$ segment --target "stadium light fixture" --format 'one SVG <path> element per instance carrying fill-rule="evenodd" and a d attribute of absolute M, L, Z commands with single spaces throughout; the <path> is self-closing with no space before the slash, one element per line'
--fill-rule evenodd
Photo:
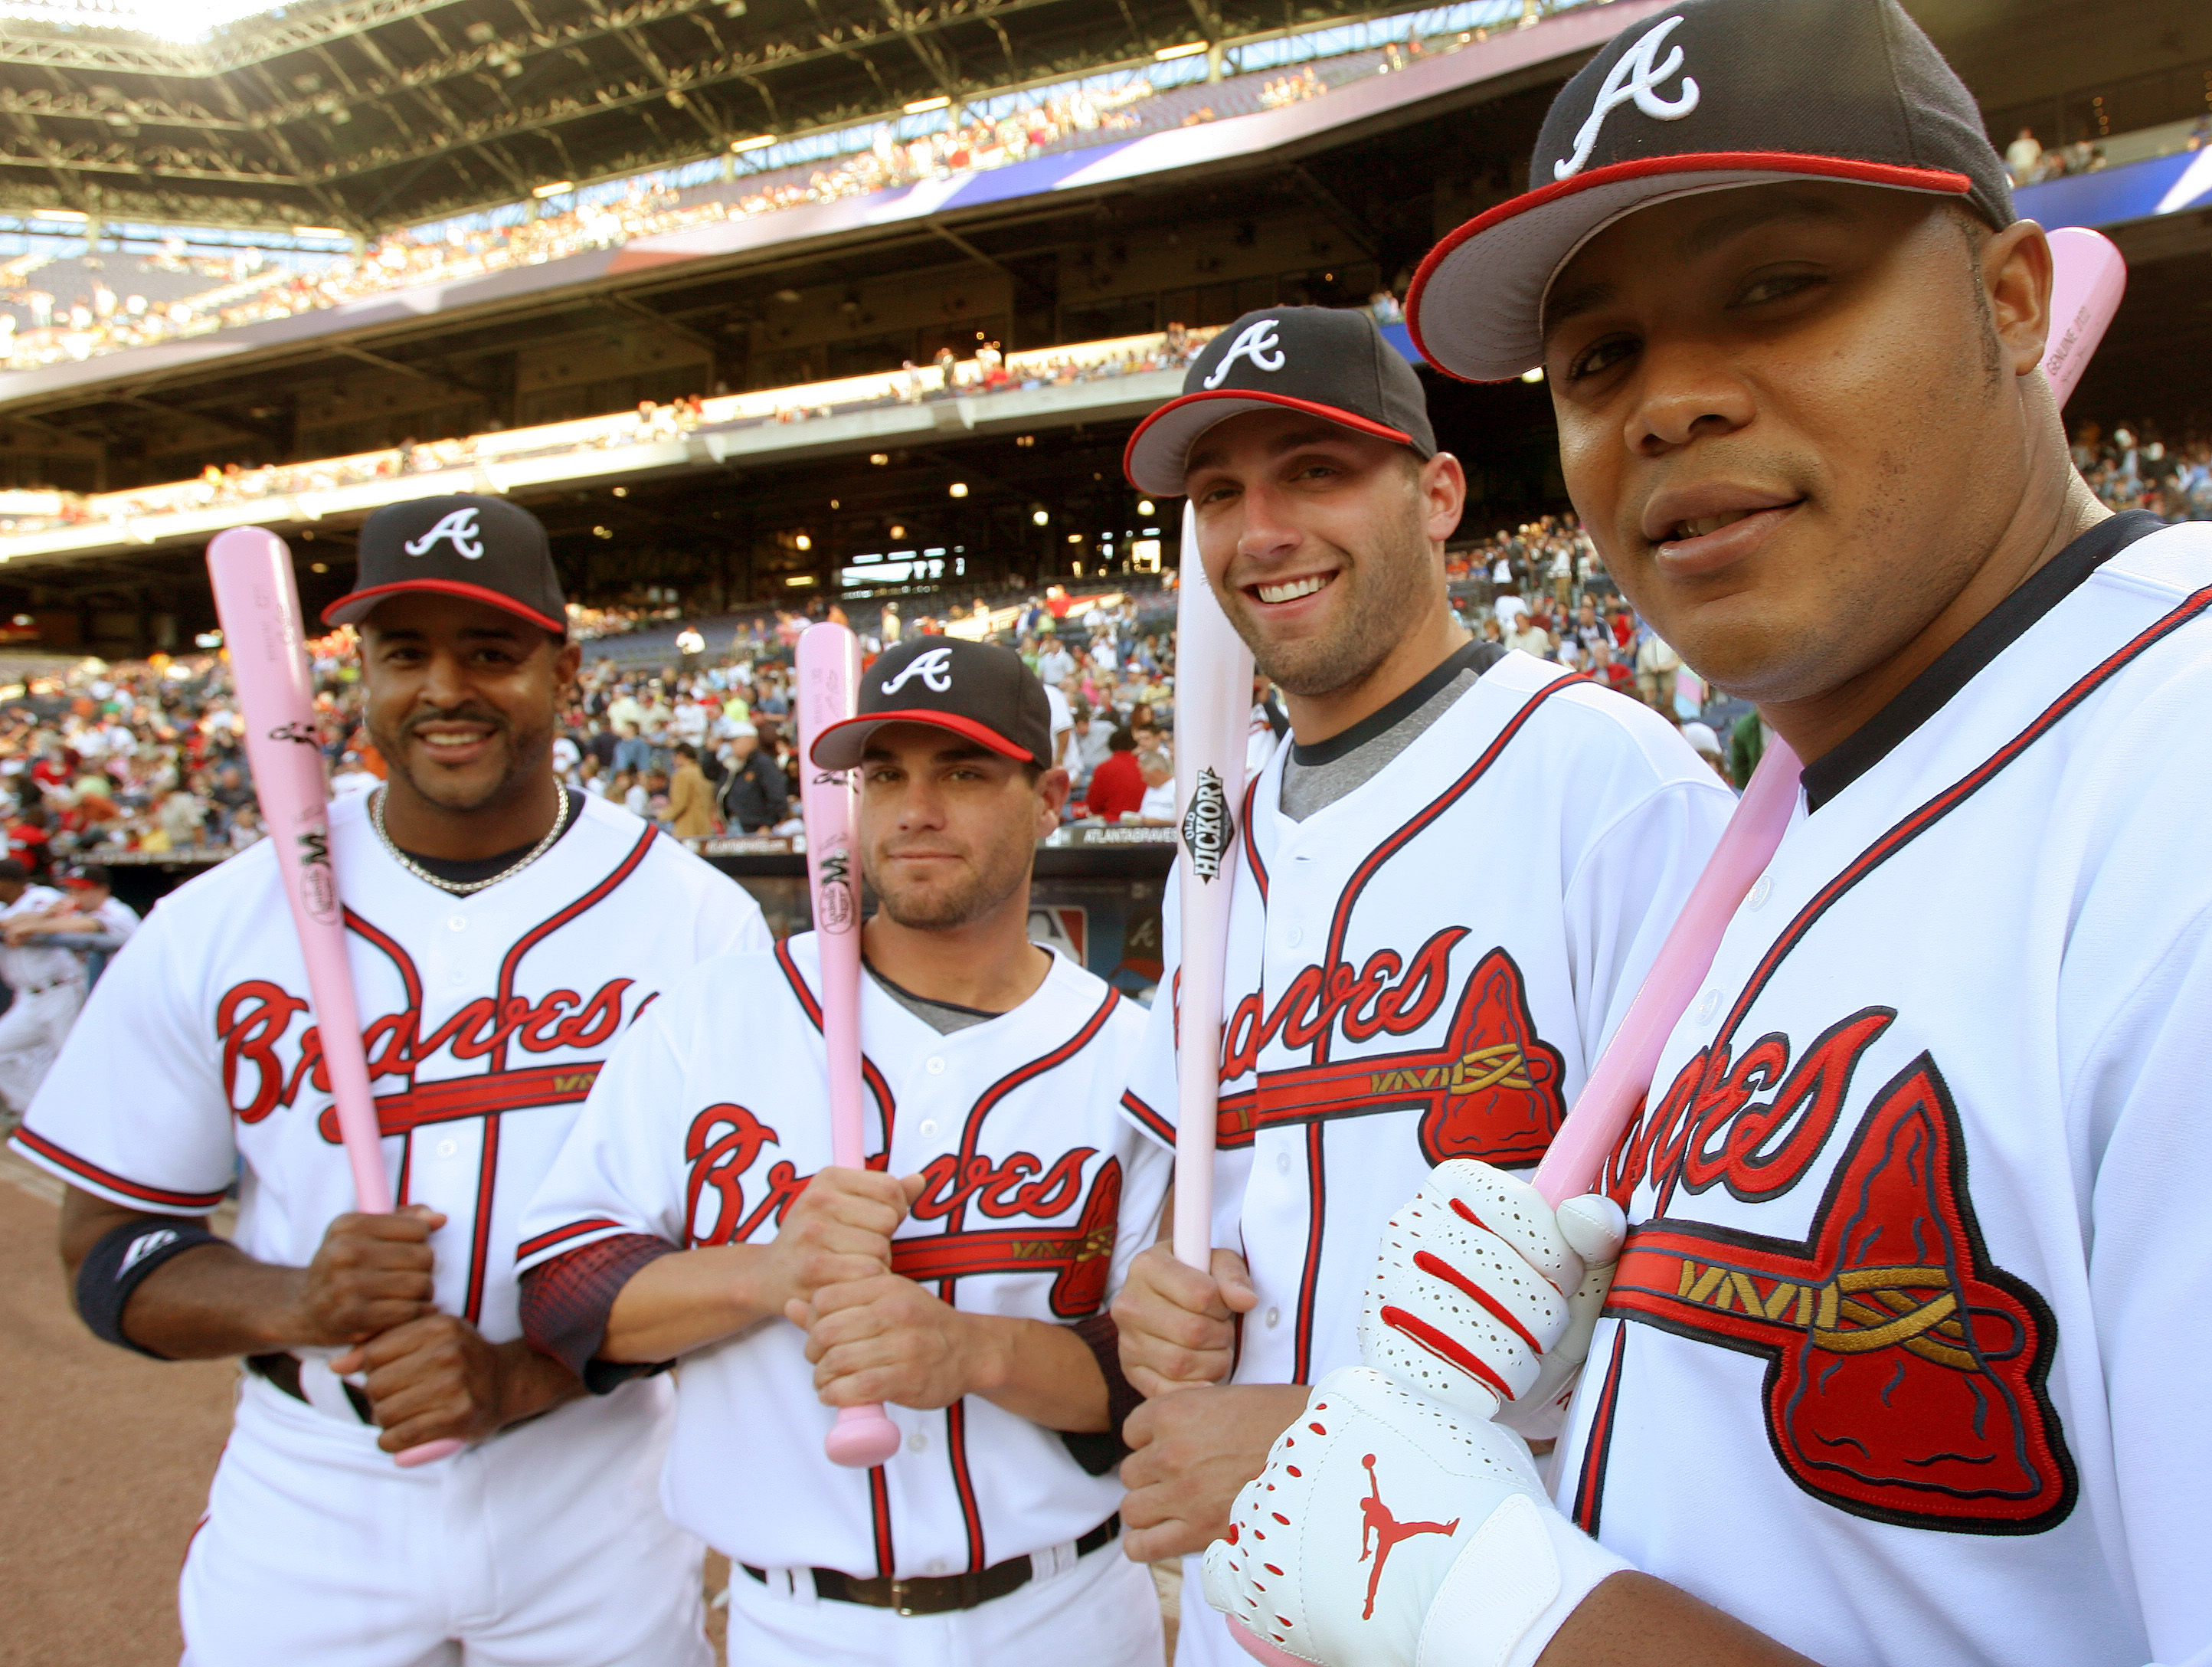
<path fill-rule="evenodd" d="M 902 107 L 906 114 L 920 114 L 947 108 L 951 101 L 949 96 L 940 95 L 908 102 Z"/>
<path fill-rule="evenodd" d="M 40 208 L 31 210 L 32 217 L 75 224 L 88 223 L 89 216 L 87 212 L 52 208 Z"/>
<path fill-rule="evenodd" d="M 887 466 L 890 460 L 888 453 L 875 453 L 869 455 L 869 461 L 872 465 L 879 466 Z"/>
<path fill-rule="evenodd" d="M 560 180 L 545 184 L 533 189 L 532 194 L 534 198 L 543 200 L 571 192 L 574 188 L 572 181 Z"/>
<path fill-rule="evenodd" d="M 1155 505 L 1150 498 L 1139 499 L 1137 508 L 1139 514 L 1143 516 L 1150 516 L 1155 513 Z"/>
<path fill-rule="evenodd" d="M 802 532 L 797 535 L 794 539 L 794 545 L 797 550 L 802 552 L 811 551 L 812 542 L 809 535 Z"/>
<path fill-rule="evenodd" d="M 949 496 L 956 499 L 963 499 L 968 496 L 969 489 L 965 483 L 956 482 L 950 484 L 948 488 Z"/>
<path fill-rule="evenodd" d="M 734 141 L 731 144 L 730 149 L 732 153 L 741 154 L 769 147 L 778 142 L 775 135 L 764 134 Z"/>
<path fill-rule="evenodd" d="M 1068 533 L 1066 541 L 1072 545 L 1079 545 L 1084 542 L 1084 535 L 1079 532 Z"/>
<path fill-rule="evenodd" d="M 1209 49 L 1208 43 L 1202 40 L 1160 48 L 1155 53 L 1156 61 L 1164 62 L 1204 53 Z"/>
<path fill-rule="evenodd" d="M 817 582 L 816 576 L 811 574 L 799 574 L 787 575 L 785 581 L 787 587 L 811 587 Z"/>
<path fill-rule="evenodd" d="M 1048 523 L 1049 518 L 1048 513 L 1044 508 L 1036 508 L 1032 514 L 1033 523 L 1039 526 L 1044 526 Z"/>
<path fill-rule="evenodd" d="M 904 525 L 894 525 L 890 528 L 889 536 L 893 540 L 904 539 L 908 530 Z"/>

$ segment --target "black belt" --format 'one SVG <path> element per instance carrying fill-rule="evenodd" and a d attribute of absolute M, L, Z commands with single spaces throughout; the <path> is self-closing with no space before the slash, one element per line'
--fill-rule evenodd
<path fill-rule="evenodd" d="M 902 1615 L 932 1615 L 970 1609 L 1019 1589 L 1036 1576 L 1031 1556 L 1024 1554 L 978 1572 L 957 1575 L 899 1579 L 854 1577 L 840 1571 L 818 1567 L 810 1570 L 817 1598 L 894 1609 Z M 1109 1544 L 1120 1535 L 1121 1524 L 1117 1512 L 1075 1541 L 1079 1559 Z M 746 1565 L 738 1565 L 755 1581 L 766 1584 L 766 1571 Z"/>
<path fill-rule="evenodd" d="M 245 1357 L 246 1368 L 298 1402 L 311 1405 L 301 1386 L 301 1361 L 295 1354 L 279 1352 Z M 365 1392 L 352 1383 L 340 1378 L 339 1382 L 351 1407 L 363 1424 L 374 1424 L 372 1404 Z"/>

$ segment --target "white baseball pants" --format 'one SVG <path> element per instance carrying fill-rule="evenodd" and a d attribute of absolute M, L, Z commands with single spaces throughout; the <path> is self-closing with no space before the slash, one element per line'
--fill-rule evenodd
<path fill-rule="evenodd" d="M 732 1567 L 728 1618 L 728 1659 L 733 1667 L 1018 1667 L 1018 1664 L 1049 1663 L 1054 1667 L 1161 1667 L 1165 1650 L 1158 1596 L 1148 1571 L 1121 1555 L 1118 1541 L 1077 1561 L 1073 1567 L 970 1609 L 945 1615 L 902 1616 L 891 1610 L 817 1598 L 806 1574 L 787 1581 L 772 1571 L 768 1586 Z"/>
<path fill-rule="evenodd" d="M 236 1421 L 181 1575 L 184 1667 L 708 1667 L 701 1591 L 702 1547 L 665 1519 L 658 1503 L 658 1479 L 666 1448 L 668 1386 L 662 1379 L 633 1383 L 603 1400 L 570 1403 L 442 1463 L 404 1471 L 374 1445 L 374 1431 L 313 1409 L 254 1376 L 244 1377 Z"/>
<path fill-rule="evenodd" d="M 44 988 L 34 994 L 20 993 L 0 1017 L 0 1100 L 18 1116 L 27 1111 L 36 1090 L 54 1062 L 83 1003 L 87 988 L 82 979 L 71 979 Z"/>

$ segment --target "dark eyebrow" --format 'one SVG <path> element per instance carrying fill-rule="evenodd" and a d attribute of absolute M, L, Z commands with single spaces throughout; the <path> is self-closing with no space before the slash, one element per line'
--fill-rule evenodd
<path fill-rule="evenodd" d="M 1268 455 L 1273 459 L 1305 447 L 1340 444 L 1357 440 L 1356 433 L 1339 424 L 1324 422 L 1291 430 L 1268 446 Z M 1209 449 L 1194 451 L 1186 460 L 1186 478 L 1205 467 L 1221 466 L 1224 454 L 1218 447 Z"/>
<path fill-rule="evenodd" d="M 1848 223 L 1856 218 L 1846 203 L 1827 193 L 1817 194 L 1771 188 L 1727 194 L 1747 199 L 1729 205 L 1692 223 L 1676 240 L 1675 252 L 1686 259 L 1709 254 L 1731 239 L 1766 223 L 1791 219 Z M 1542 328 L 1547 341 L 1557 329 L 1577 316 L 1606 306 L 1616 298 L 1616 286 L 1601 280 L 1592 280 L 1561 290 L 1544 301 Z"/>

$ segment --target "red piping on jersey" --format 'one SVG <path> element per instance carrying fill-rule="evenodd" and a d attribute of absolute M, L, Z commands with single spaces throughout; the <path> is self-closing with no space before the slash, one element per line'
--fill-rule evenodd
<path fill-rule="evenodd" d="M 871 1512 L 878 1579 L 894 1578 L 896 1567 L 890 1511 L 889 1506 L 886 1471 L 881 1464 L 870 1469 L 868 1474 Z"/>
<path fill-rule="evenodd" d="M 988 1567 L 983 1528 L 965 1453 L 964 1401 L 957 1401 L 946 1408 L 948 1450 L 952 1474 L 960 1504 L 970 1552 L 969 1573 L 980 1573 Z"/>
<path fill-rule="evenodd" d="M 1121 999 L 1118 992 L 1109 987 L 1103 1001 L 1077 1033 L 1048 1052 L 1014 1069 L 990 1086 L 977 1099 L 968 1116 L 959 1150 L 957 1173 L 964 1174 L 970 1160 L 976 1155 L 983 1119 L 1014 1089 L 1071 1060 L 1094 1039 Z M 960 1232 L 966 1203 L 964 1199 L 955 1205 L 946 1218 L 946 1232 Z"/>
<path fill-rule="evenodd" d="M 1255 776 L 1246 787 L 1243 807 L 1243 837 L 1248 863 L 1255 879 L 1263 907 L 1267 898 L 1269 882 L 1267 868 L 1259 854 L 1254 832 L 1253 814 L 1259 778 Z"/>
<path fill-rule="evenodd" d="M 774 954 L 795 997 L 811 1024 L 819 1033 L 823 1028 L 822 1011 L 817 1001 L 798 969 L 787 946 L 789 939 L 778 940 L 774 946 Z M 889 1153 L 895 1113 L 895 1101 L 887 1081 L 863 1049 L 861 1068 L 864 1081 L 878 1102 L 882 1152 Z"/>
<path fill-rule="evenodd" d="M 1162 1141 L 1171 1144 L 1176 1139 L 1176 1131 L 1174 1123 L 1152 1108 L 1131 1089 L 1123 1093 L 1121 1103 L 1145 1128 Z"/>
<path fill-rule="evenodd" d="M 623 1224 L 609 1218 L 589 1218 L 557 1227 L 524 1241 L 517 1249 L 517 1261 L 524 1260 L 588 1233 L 621 1228 Z"/>
<path fill-rule="evenodd" d="M 1578 1469 L 1577 1493 L 1572 1517 L 1577 1527 L 1595 1538 L 1599 1533 L 1601 1501 L 1623 1372 L 1626 1326 L 1618 1327 L 1604 1381 L 1588 1435 L 1586 1447 Z"/>
<path fill-rule="evenodd" d="M 1322 968 L 1325 990 L 1330 973 L 1340 962 L 1352 910 L 1366 884 L 1395 853 L 1464 796 L 1486 772 L 1533 715 L 1549 697 L 1572 684 L 1590 681 L 1581 673 L 1571 673 L 1555 679 L 1528 699 L 1475 761 L 1451 786 L 1376 847 L 1354 872 L 1336 904 Z M 1314 1063 L 1325 1062 L 1333 1024 L 1316 1038 Z"/>
<path fill-rule="evenodd" d="M 495 1189 L 501 1113 L 488 1113 L 482 1121 L 478 1184 L 470 1272 L 465 1314 L 470 1323 L 476 1324 L 480 1318 L 491 1229 L 493 1200 Z"/>
<path fill-rule="evenodd" d="M 2136 658 L 2212 606 L 2212 587 L 2200 589 L 2092 668 L 1973 771 L 1894 824 L 1806 903 L 1759 962 L 1706 1051 L 1708 1059 L 1718 1058 L 1783 961 L 1802 943 L 1814 924 L 1856 885 L 1984 787 Z M 1610 1439 L 1612 1408 L 1619 1390 L 1622 1340 L 1617 1336 L 1613 1364 L 1593 1426 L 1582 1472 L 1575 1514 L 1577 1524 L 1595 1536 L 1601 1511 L 1605 1464 L 1601 1433 Z M 1632 1125 L 1623 1135 L 1624 1147 L 1635 1139 L 1639 1125 Z"/>
<path fill-rule="evenodd" d="M 495 1012 L 504 1013 L 522 958 L 539 942 L 605 899 L 637 869 L 659 835 L 657 830 L 648 827 L 620 864 L 597 885 L 516 940 L 503 957 L 498 980 Z M 505 1070 L 507 1038 L 502 1037 L 491 1052 L 489 1065 L 494 1073 Z"/>
<path fill-rule="evenodd" d="M 93 1183 L 142 1202 L 172 1211 L 202 1213 L 220 1206 L 228 1189 L 204 1193 L 187 1193 L 149 1187 L 127 1179 L 90 1162 L 25 1127 L 18 1127 L 12 1138 L 19 1144 Z"/>
<path fill-rule="evenodd" d="M 419 1015 L 424 1008 L 422 987 L 419 973 L 412 959 L 398 941 L 362 917 L 351 907 L 345 907 L 342 910 L 346 925 L 392 958 L 401 977 L 408 1008 Z"/>
<path fill-rule="evenodd" d="M 380 1130 L 384 1135 L 404 1135 L 424 1126 L 514 1110 L 579 1103 L 586 1098 L 604 1062 L 584 1061 L 501 1073 L 445 1079 L 374 1098 Z M 317 1119 L 319 1134 L 333 1146 L 342 1143 L 334 1107 L 326 1106 Z"/>
<path fill-rule="evenodd" d="M 1306 1156 L 1309 1190 L 1308 1244 L 1301 1277 L 1291 1383 L 1310 1383 L 1312 1334 L 1318 1273 L 1326 1228 L 1325 1122 L 1316 1122 L 1306 1125 Z"/>

